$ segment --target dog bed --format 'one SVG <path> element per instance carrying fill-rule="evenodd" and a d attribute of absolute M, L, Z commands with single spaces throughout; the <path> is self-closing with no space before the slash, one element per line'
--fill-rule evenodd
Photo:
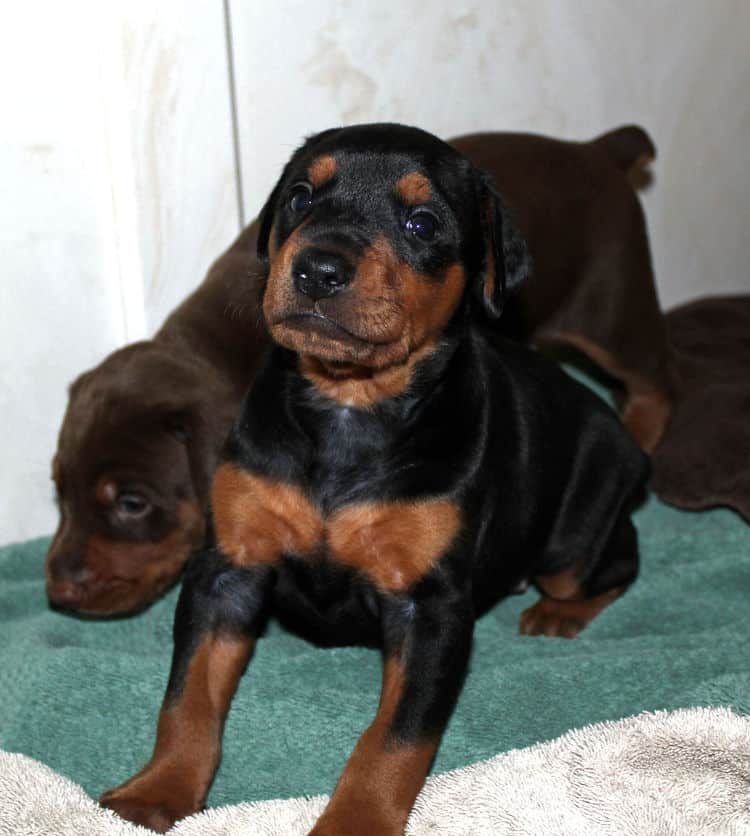
<path fill-rule="evenodd" d="M 566 734 L 558 740 L 515 751 L 429 779 L 415 806 L 406 832 L 412 836 L 452 836 L 560 834 L 630 836 L 680 836 L 684 834 L 750 834 L 750 809 L 746 803 L 750 786 L 750 719 L 725 709 L 686 709 L 642 715 L 613 723 L 598 724 Z M 149 831 L 121 821 L 110 811 L 99 808 L 80 787 L 26 756 L 0 752 L 0 832 L 33 833 L 39 836 L 92 833 L 102 836 L 137 836 Z M 248 834 L 254 836 L 305 836 L 325 805 L 326 797 L 302 798 L 234 805 L 208 810 L 180 822 L 169 832 L 177 836 Z"/>
<path fill-rule="evenodd" d="M 642 572 L 636 584 L 574 641 L 518 636 L 518 615 L 536 598 L 533 592 L 506 600 L 478 622 L 470 672 L 433 770 L 440 773 L 559 736 L 572 729 L 652 711 L 704 706 L 730 706 L 743 715 L 750 707 L 750 659 L 744 649 L 750 639 L 747 591 L 750 587 L 750 528 L 733 512 L 723 509 L 700 513 L 677 511 L 652 498 L 635 516 L 642 544 Z M 171 656 L 171 625 L 176 591 L 137 617 L 105 621 L 84 620 L 49 611 L 44 593 L 43 562 L 47 539 L 0 548 L 0 748 L 31 757 L 81 786 L 92 798 L 128 777 L 148 759 Z M 375 713 L 380 683 L 380 660 L 377 651 L 360 648 L 319 649 L 271 623 L 239 688 L 227 722 L 223 762 L 209 796 L 210 806 L 329 793 L 357 737 Z M 656 769 L 652 794 L 662 793 Z"/>

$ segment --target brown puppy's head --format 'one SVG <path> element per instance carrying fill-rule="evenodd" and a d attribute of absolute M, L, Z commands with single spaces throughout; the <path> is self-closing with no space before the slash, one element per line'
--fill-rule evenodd
<path fill-rule="evenodd" d="M 505 291 L 514 289 L 528 273 L 527 249 L 486 177 L 450 146 L 421 130 L 388 123 L 334 129 L 310 138 L 291 158 L 262 213 L 257 254 L 270 265 L 262 308 L 273 340 L 299 354 L 303 371 L 316 380 L 365 379 L 404 369 L 437 345 L 448 327 L 474 309 L 492 317 L 500 315 Z"/>
<path fill-rule="evenodd" d="M 222 400 L 206 373 L 151 342 L 133 344 L 109 356 L 102 364 L 78 378 L 70 388 L 70 398 L 52 467 L 60 513 L 60 523 L 48 552 L 45 572 L 48 596 L 53 605 L 83 613 L 101 615 L 121 614 L 140 608 L 162 594 L 177 577 L 191 550 L 200 544 L 204 530 L 204 511 L 211 471 L 216 460 L 216 452 L 231 419 L 221 407 Z"/>

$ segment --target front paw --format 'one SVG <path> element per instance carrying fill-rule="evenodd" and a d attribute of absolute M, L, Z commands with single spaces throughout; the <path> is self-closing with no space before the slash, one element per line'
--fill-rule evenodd
<path fill-rule="evenodd" d="M 365 836 L 403 836 L 405 824 L 403 816 L 386 817 L 379 811 L 370 811 L 363 809 L 358 813 L 342 814 L 338 811 L 325 812 L 307 836 Z"/>
<path fill-rule="evenodd" d="M 144 790 L 123 786 L 105 792 L 98 801 L 101 805 L 112 810 L 122 818 L 160 833 L 165 833 L 179 820 L 200 810 L 200 805 L 190 804 L 181 799 L 171 798 L 167 792 L 145 792 Z"/>

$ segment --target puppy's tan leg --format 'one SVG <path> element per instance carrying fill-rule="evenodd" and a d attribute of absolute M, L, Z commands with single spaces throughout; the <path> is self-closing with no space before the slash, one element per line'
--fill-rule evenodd
<path fill-rule="evenodd" d="M 519 630 L 524 635 L 543 635 L 553 637 L 573 638 L 607 606 L 623 593 L 623 588 L 617 588 L 589 599 L 558 600 L 543 594 L 539 601 L 522 613 Z M 536 583 L 542 587 L 541 579 L 537 578 Z"/>
<path fill-rule="evenodd" d="M 554 636 L 572 639 L 605 608 L 620 596 L 637 575 L 639 561 L 636 530 L 628 515 L 624 515 L 616 524 L 605 547 L 595 560 L 588 562 L 580 561 L 572 567 L 556 573 L 535 575 L 533 581 L 541 593 L 541 599 L 521 614 L 519 629 L 522 634 Z"/>
<path fill-rule="evenodd" d="M 219 760 L 223 725 L 232 698 L 251 651 L 252 642 L 248 639 L 210 634 L 203 640 L 190 661 L 182 688 L 177 695 L 166 698 L 159 716 L 155 749 L 151 759 L 139 773 L 119 787 L 104 793 L 99 801 L 126 819 L 162 832 L 168 830 L 174 822 L 201 809 Z"/>
<path fill-rule="evenodd" d="M 175 646 L 168 686 L 158 721 L 155 747 L 151 759 L 141 771 L 119 787 L 104 793 L 99 802 L 131 821 L 164 833 L 176 821 L 201 809 L 219 762 L 223 727 L 234 693 L 250 656 L 259 627 L 270 576 L 264 569 L 237 569 L 228 564 L 217 551 L 209 550 L 199 554 L 188 567 L 175 616 Z"/>
<path fill-rule="evenodd" d="M 396 660 L 390 659 L 384 666 L 383 685 L 379 707 L 375 719 L 359 740 L 340 778 L 327 809 L 309 836 L 342 836 L 357 833 L 380 834 L 384 836 L 403 833 L 410 810 L 427 774 L 437 746 L 437 740 L 406 744 L 390 735 L 390 728 L 404 688 L 404 672 Z"/>
<path fill-rule="evenodd" d="M 445 596 L 423 601 L 384 601 L 384 632 L 386 653 L 380 701 L 375 719 L 359 740 L 339 780 L 330 802 L 310 836 L 349 836 L 354 835 L 401 836 L 415 800 L 425 780 L 444 729 L 459 693 L 470 651 L 473 628 L 473 608 L 468 597 Z"/>

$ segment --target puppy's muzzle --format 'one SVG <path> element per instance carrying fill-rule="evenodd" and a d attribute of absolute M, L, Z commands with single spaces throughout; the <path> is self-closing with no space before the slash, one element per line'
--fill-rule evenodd
<path fill-rule="evenodd" d="M 355 270 L 354 265 L 344 256 L 338 253 L 330 252 L 314 247 L 309 247 L 299 252 L 295 258 L 292 267 L 292 275 L 295 287 L 297 291 L 315 301 L 333 296 L 345 288 L 352 280 Z"/>

